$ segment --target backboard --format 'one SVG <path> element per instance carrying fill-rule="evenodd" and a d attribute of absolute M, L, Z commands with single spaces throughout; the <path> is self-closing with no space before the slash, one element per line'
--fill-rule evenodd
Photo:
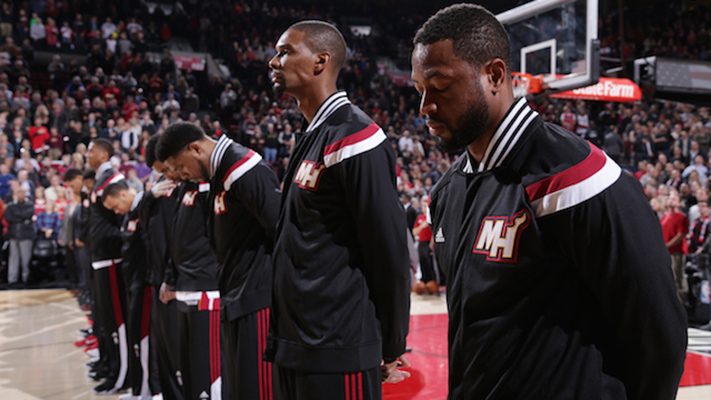
<path fill-rule="evenodd" d="M 555 92 L 574 89 L 597 82 L 599 75 L 599 43 L 597 39 L 598 17 L 598 0 L 536 0 L 498 14 L 497 18 L 505 25 L 511 39 L 513 72 L 519 72 L 536 76 L 541 75 L 543 80 L 542 90 Z"/>

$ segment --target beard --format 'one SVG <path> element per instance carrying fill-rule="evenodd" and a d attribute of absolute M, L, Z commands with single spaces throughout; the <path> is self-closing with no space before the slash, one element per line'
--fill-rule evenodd
<path fill-rule="evenodd" d="M 489 109 L 488 105 L 484 100 L 484 94 L 481 85 L 477 82 L 475 98 L 479 101 L 472 102 L 466 110 L 456 121 L 456 126 L 445 126 L 451 135 L 450 139 L 443 139 L 437 136 L 438 148 L 444 152 L 450 152 L 457 151 L 469 145 L 484 134 L 489 123 Z"/>
<path fill-rule="evenodd" d="M 284 94 L 286 90 L 286 83 L 284 80 L 283 76 L 281 76 L 281 82 L 273 82 L 272 85 L 272 89 L 274 93 L 278 96 L 280 96 Z"/>
<path fill-rule="evenodd" d="M 278 96 L 280 96 L 284 94 L 286 89 L 285 85 L 282 84 L 284 83 L 274 83 L 272 86 L 273 92 Z"/>

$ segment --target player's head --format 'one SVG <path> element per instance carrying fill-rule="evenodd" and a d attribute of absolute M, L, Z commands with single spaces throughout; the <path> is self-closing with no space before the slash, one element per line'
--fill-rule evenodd
<path fill-rule="evenodd" d="M 64 181 L 65 185 L 71 189 L 74 193 L 79 194 L 83 185 L 83 176 L 82 171 L 76 168 L 70 168 L 65 172 L 64 177 Z"/>
<path fill-rule="evenodd" d="M 181 179 L 178 173 L 170 168 L 163 162 L 158 160 L 156 155 L 157 145 L 161 135 L 154 135 L 148 141 L 145 148 L 146 164 L 155 171 L 164 175 L 169 179 L 175 181 L 180 181 Z"/>
<path fill-rule="evenodd" d="M 113 145 L 107 140 L 102 138 L 98 138 L 89 143 L 86 154 L 87 160 L 90 167 L 96 171 L 103 163 L 110 160 L 114 153 Z"/>
<path fill-rule="evenodd" d="M 302 94 L 302 90 L 314 84 L 317 80 L 322 80 L 326 83 L 335 84 L 339 71 L 343 67 L 346 56 L 346 44 L 341 32 L 334 26 L 324 21 L 308 20 L 295 23 L 286 30 L 280 37 L 276 45 L 277 54 L 270 60 L 271 77 L 274 90 L 279 94 L 284 93 L 291 94 L 298 98 Z"/>
<path fill-rule="evenodd" d="M 412 76 L 416 90 L 422 94 L 420 112 L 427 117 L 430 133 L 439 138 L 441 147 L 446 150 L 454 150 L 467 146 L 486 134 L 493 133 L 494 129 L 513 101 L 510 72 L 510 42 L 505 29 L 492 13 L 480 6 L 471 4 L 456 4 L 441 10 L 427 20 L 417 32 L 413 41 L 415 46 L 412 56 Z"/>
<path fill-rule="evenodd" d="M 135 190 L 124 185 L 123 183 L 118 182 L 107 185 L 102 195 L 102 200 L 104 207 L 118 214 L 125 214 L 129 212 L 132 204 L 136 195 Z"/>
<path fill-rule="evenodd" d="M 177 173 L 181 179 L 197 182 L 209 179 L 209 160 L 210 154 L 200 143 L 208 139 L 203 129 L 195 124 L 187 122 L 177 122 L 172 124 L 161 134 L 156 146 L 156 158 Z"/>

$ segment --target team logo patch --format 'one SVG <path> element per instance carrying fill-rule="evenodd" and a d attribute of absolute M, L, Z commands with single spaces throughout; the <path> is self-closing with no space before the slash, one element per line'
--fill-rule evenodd
<path fill-rule="evenodd" d="M 140 219 L 133 219 L 135 220 L 130 220 L 128 221 L 126 230 L 129 232 L 136 232 L 139 220 Z"/>
<path fill-rule="evenodd" d="M 185 206 L 189 207 L 193 207 L 198 193 L 199 192 L 195 190 L 191 190 L 186 192 L 183 197 L 182 202 Z"/>
<path fill-rule="evenodd" d="M 314 191 L 318 190 L 318 187 L 321 175 L 325 168 L 322 162 L 317 163 L 305 160 L 300 165 L 294 178 L 293 182 L 298 184 L 300 188 Z"/>
<path fill-rule="evenodd" d="M 474 246 L 473 253 L 482 254 L 486 255 L 486 260 L 493 261 L 513 263 L 517 261 L 519 240 L 522 232 L 529 225 L 531 217 L 528 211 L 522 210 L 511 217 L 507 216 L 493 216 L 485 217 L 482 223 Z"/>
<path fill-rule="evenodd" d="M 219 215 L 223 214 L 227 211 L 226 207 L 225 198 L 227 192 L 223 189 L 221 192 L 217 194 L 214 200 L 214 213 L 215 215 Z"/>

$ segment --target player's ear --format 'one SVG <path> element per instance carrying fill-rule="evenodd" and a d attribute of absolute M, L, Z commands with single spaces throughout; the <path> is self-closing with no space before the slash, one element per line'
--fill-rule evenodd
<path fill-rule="evenodd" d="M 202 149 L 198 141 L 195 141 L 188 144 L 187 149 L 190 152 L 200 153 Z"/>
<path fill-rule="evenodd" d="M 318 54 L 317 53 L 314 65 L 314 73 L 317 75 L 321 73 L 329 67 L 332 58 L 330 52 L 322 52 Z"/>
<path fill-rule="evenodd" d="M 489 88 L 493 94 L 500 92 L 506 82 L 508 71 L 506 64 L 503 60 L 499 58 L 495 58 L 484 65 L 483 69 L 484 74 L 488 77 Z"/>

